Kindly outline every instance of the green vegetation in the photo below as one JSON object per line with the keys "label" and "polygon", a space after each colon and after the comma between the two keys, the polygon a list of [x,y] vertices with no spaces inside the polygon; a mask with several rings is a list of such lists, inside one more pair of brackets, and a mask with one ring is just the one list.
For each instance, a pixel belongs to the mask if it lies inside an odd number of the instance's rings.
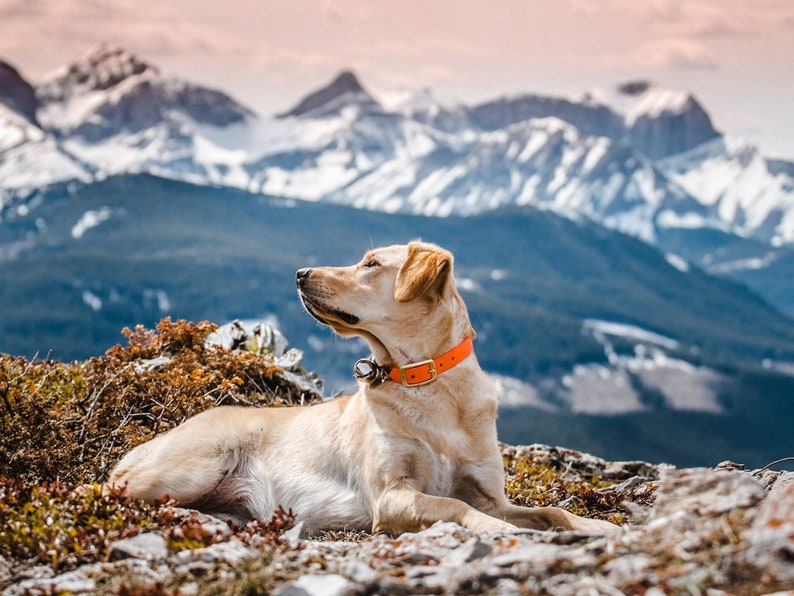
{"label": "green vegetation", "polygon": [[645,483],[627,490],[607,491],[603,490],[616,485],[615,481],[603,479],[597,476],[575,476],[568,474],[565,465],[561,462],[533,457],[533,455],[518,457],[508,454],[504,454],[504,463],[507,474],[506,489],[508,497],[514,504],[531,507],[560,506],[577,515],[606,520],[619,525],[629,521],[629,516],[624,505],[626,501],[644,505],[652,505],[655,495],[655,484]]}

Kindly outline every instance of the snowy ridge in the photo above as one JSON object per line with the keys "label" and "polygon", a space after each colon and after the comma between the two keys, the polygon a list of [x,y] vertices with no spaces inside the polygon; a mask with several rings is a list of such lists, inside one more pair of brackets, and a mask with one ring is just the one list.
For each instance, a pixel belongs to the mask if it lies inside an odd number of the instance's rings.
{"label": "snowy ridge", "polygon": [[372,210],[437,216],[468,215],[511,206],[530,205],[572,218],[587,218],[654,244],[661,232],[673,229],[709,229],[733,232],[777,245],[794,242],[794,180],[784,168],[773,173],[755,147],[729,145],[713,128],[707,115],[689,93],[661,88],[645,82],[628,83],[612,90],[591,90],[576,102],[536,96],[500,100],[472,108],[434,98],[429,91],[393,95],[380,102],[368,93],[350,71],[341,74],[325,87],[309,94],[287,114],[274,118],[258,116],[223,93],[171,77],[119,47],[100,45],[37,86],[39,128],[0,103],[0,195],[23,196],[54,183],[73,181],[85,183],[112,175],[143,172],[198,184],[221,185],[293,199],[334,202]]}
{"label": "snowy ridge", "polygon": [[777,246],[794,242],[794,178],[786,171],[772,172],[767,161],[756,147],[744,141],[722,138],[701,146],[687,153],[669,158],[659,163],[660,169],[679,185],[712,209],[734,232],[744,236],[759,239]]}
{"label": "snowy ridge", "polygon": [[660,87],[644,81],[628,83],[614,88],[597,87],[589,90],[579,99],[584,102],[607,106],[622,116],[629,126],[642,117],[657,117],[665,113],[681,114],[694,100],[690,93],[684,91]]}
{"label": "snowy ridge", "polygon": [[[500,385],[499,400],[502,407],[530,407],[547,411],[569,411],[576,414],[603,415],[617,415],[663,408],[684,411],[692,411],[720,414],[724,411],[718,400],[718,388],[726,377],[710,368],[694,365],[667,352],[682,348],[677,341],[633,325],[590,319],[583,321],[582,329],[584,333],[593,335],[604,349],[605,363],[590,363],[577,365],[559,380],[559,389],[553,402],[541,397],[549,392],[540,391],[532,384],[509,377],[497,376]],[[634,344],[633,352],[617,353],[611,338],[621,338]]]}
{"label": "snowy ridge", "polygon": [[12,202],[15,197],[32,195],[36,190],[69,181],[89,182],[92,178],[86,167],[64,152],[55,139],[14,111],[0,103],[0,216],[5,205]]}

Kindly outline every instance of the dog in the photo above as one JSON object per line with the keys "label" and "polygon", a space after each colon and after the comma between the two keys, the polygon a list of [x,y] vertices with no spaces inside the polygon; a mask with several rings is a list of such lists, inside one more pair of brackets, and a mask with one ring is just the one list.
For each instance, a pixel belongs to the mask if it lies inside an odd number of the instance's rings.
{"label": "dog", "polygon": [[297,291],[308,313],[343,337],[361,336],[369,343],[373,357],[356,362],[357,391],[352,395],[308,407],[284,408],[220,407],[208,410],[129,452],[110,473],[109,484],[126,487],[127,494],[150,502],[167,495],[182,505],[238,519],[268,519],[279,505],[293,511],[309,532],[336,529],[355,529],[392,534],[420,530],[440,521],[453,521],[474,532],[512,531],[518,528],[607,532],[617,528],[608,522],[583,518],[554,507],[530,508],[511,505],[505,495],[504,467],[496,439],[497,385],[481,370],[471,344],[475,334],[464,302],[455,287],[452,253],[432,244],[415,241],[369,251],[355,266],[304,268],[296,273]]}

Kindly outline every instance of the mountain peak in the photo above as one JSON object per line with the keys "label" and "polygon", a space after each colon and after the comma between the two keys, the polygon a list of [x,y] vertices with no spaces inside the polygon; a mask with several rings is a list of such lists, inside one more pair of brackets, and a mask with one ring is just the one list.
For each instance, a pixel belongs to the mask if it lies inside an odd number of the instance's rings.
{"label": "mountain peak", "polygon": [[34,89],[12,65],[0,60],[0,103],[4,104],[22,116],[33,124],[37,124],[36,115],[37,102]]}
{"label": "mountain peak", "polygon": [[629,125],[643,117],[657,117],[664,113],[671,114],[679,114],[690,110],[696,102],[691,93],[681,90],[668,88],[658,85],[646,80],[627,81],[612,88],[600,88],[592,89],[585,93],[582,99],[586,103],[605,105],[624,117]]}
{"label": "mountain peak", "polygon": [[93,47],[66,67],[56,72],[39,87],[39,95],[44,100],[60,100],[66,97],[93,91],[107,90],[132,77],[148,73],[155,76],[161,74],[158,68],[145,62],[122,47],[106,43],[102,43]]}
{"label": "mountain peak", "polygon": [[306,115],[323,116],[335,114],[344,106],[350,104],[358,105],[368,112],[374,111],[378,112],[383,111],[381,107],[366,91],[360,83],[356,75],[351,71],[346,70],[341,72],[327,85],[307,95],[293,108],[289,111],[278,116],[280,117],[301,116]]}

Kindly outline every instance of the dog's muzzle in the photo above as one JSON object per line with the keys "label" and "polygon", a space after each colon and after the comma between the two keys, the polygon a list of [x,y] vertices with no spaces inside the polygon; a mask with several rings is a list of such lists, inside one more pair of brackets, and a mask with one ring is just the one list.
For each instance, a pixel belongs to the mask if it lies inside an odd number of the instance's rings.
{"label": "dog's muzzle", "polygon": [[332,308],[320,303],[323,302],[314,297],[311,288],[310,281],[313,271],[311,268],[301,268],[296,273],[296,283],[301,300],[309,313],[321,322],[325,324],[330,324],[323,316],[328,315],[348,325],[356,325],[359,321],[358,317],[349,313]]}

